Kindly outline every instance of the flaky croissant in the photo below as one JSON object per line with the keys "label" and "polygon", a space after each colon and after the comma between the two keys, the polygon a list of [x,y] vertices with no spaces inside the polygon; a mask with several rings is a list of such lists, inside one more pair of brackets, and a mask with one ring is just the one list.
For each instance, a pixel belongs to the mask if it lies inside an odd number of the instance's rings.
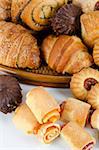
{"label": "flaky croissant", "polygon": [[8,20],[11,16],[11,0],[0,0],[0,21],[4,20]]}
{"label": "flaky croissant", "polygon": [[39,67],[40,61],[40,59],[39,54],[40,56],[39,48],[38,48],[36,39],[24,28],[20,25],[16,25],[12,23],[3,21],[1,21],[0,24],[0,64],[5,65],[10,67],[19,68],[35,68]]}
{"label": "flaky croissant", "polygon": [[49,20],[53,15],[56,10],[64,4],[67,3],[67,0],[12,0],[12,4],[11,11],[12,20],[13,22],[17,22],[20,19],[27,25],[32,29],[38,31],[39,31],[46,28],[48,25],[49,24]]}
{"label": "flaky croissant", "polygon": [[42,50],[45,60],[50,67],[60,73],[64,73],[66,72],[72,74],[78,72],[83,68],[91,66],[93,62],[93,60],[91,56],[88,52],[86,47],[85,46],[79,38],[75,36],[69,36],[63,35],[56,37],[52,35],[51,35],[44,39],[42,46]]}

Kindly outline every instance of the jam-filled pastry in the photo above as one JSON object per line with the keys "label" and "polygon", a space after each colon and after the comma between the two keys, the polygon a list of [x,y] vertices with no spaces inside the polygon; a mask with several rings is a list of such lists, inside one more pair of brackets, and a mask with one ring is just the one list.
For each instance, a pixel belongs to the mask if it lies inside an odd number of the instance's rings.
{"label": "jam-filled pastry", "polygon": [[64,139],[69,143],[72,149],[73,150],[89,150],[93,149],[94,146],[96,142],[94,138],[88,133],[87,132],[87,131],[80,127],[77,123],[73,122],[70,122],[62,128],[61,134]]}
{"label": "jam-filled pastry", "polygon": [[83,14],[81,17],[81,23],[82,35],[83,39],[87,46],[88,44],[89,47],[93,47],[97,39],[99,39],[99,11],[92,11],[94,12],[90,12],[86,14]]}
{"label": "jam-filled pastry", "polygon": [[43,87],[39,87],[35,88],[28,92],[26,102],[28,106],[36,117],[39,123],[41,124],[49,122],[53,122],[57,121],[60,117],[60,107],[54,97],[49,94]]}
{"label": "jam-filled pastry", "polygon": [[82,127],[84,127],[86,123],[86,122],[89,112],[91,106],[88,104],[79,100],[73,98],[69,98],[61,104],[61,117],[60,119],[64,122],[66,123],[70,121],[73,121],[77,123]]}
{"label": "jam-filled pastry", "polygon": [[99,38],[98,38],[95,43],[94,45],[93,52],[93,56],[95,64],[99,66]]}
{"label": "jam-filled pastry", "polygon": [[93,113],[91,117],[91,122],[90,122],[92,127],[98,129],[99,131],[99,109],[96,109]]}
{"label": "jam-filled pastry", "polygon": [[87,100],[87,96],[89,91],[91,90],[92,86],[93,86],[97,83],[99,82],[99,71],[91,68],[86,68],[82,70],[78,73],[74,74],[71,80],[70,87],[72,92],[76,98],[83,100]]}
{"label": "jam-filled pastry", "polygon": [[[67,0],[30,0],[32,1],[28,0],[21,0],[21,3],[20,0],[12,0],[12,20],[16,22],[17,22],[17,20],[21,19],[23,23],[24,22],[27,25],[32,29],[36,31],[39,31],[44,29],[47,28],[50,22],[49,19],[50,21],[50,19],[54,14],[56,10],[66,3],[67,3]],[[16,19],[17,18],[19,19]]]}
{"label": "jam-filled pastry", "polygon": [[17,129],[22,130],[24,133],[29,134],[35,134],[40,140],[42,142],[46,144],[50,143],[59,136],[60,132],[60,126],[58,124],[50,123],[42,124],[44,125],[39,124],[34,115],[26,104],[23,104],[17,108],[13,118],[13,122]]}
{"label": "jam-filled pastry", "polygon": [[90,91],[88,93],[87,97],[87,101],[90,105],[91,103],[92,108],[96,109],[99,108],[99,83],[98,83],[93,87],[92,87]]}
{"label": "jam-filled pastry", "polygon": [[49,35],[49,36],[45,38],[42,44],[42,52],[45,60],[49,66],[49,67],[58,72],[64,74],[66,72],[70,74],[72,74],[78,72],[83,68],[91,66],[93,64],[93,60],[91,56],[88,52],[86,47],[78,37],[74,36],[61,35],[57,37],[58,36]]}
{"label": "jam-filled pastry", "polygon": [[96,6],[99,1],[99,0],[73,0],[73,4],[74,4],[82,8],[82,11],[85,13],[89,12],[94,11]]}

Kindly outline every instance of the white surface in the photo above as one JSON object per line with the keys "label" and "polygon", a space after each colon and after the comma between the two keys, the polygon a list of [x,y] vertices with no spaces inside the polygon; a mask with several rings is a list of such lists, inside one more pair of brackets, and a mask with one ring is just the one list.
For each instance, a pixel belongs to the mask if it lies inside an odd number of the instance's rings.
{"label": "white surface", "polygon": [[[23,135],[25,134],[20,131],[16,130],[16,129],[12,122],[12,118],[13,114],[3,115],[5,114],[0,113],[0,150],[56,150],[71,150],[71,149],[67,143],[62,139],[61,138],[61,137],[55,140],[52,144],[48,145],[45,145],[39,142],[37,138],[34,136],[33,135],[31,136]],[[63,101],[68,97],[72,96],[70,90],[68,89],[62,89],[46,88],[57,100],[59,102]],[[88,130],[97,140],[97,144],[94,150],[99,150],[99,142],[98,131],[92,129],[88,129]],[[24,97],[23,95],[23,100],[25,100],[25,96],[28,91],[34,87],[34,86],[23,85],[21,84],[23,91],[22,90]]]}

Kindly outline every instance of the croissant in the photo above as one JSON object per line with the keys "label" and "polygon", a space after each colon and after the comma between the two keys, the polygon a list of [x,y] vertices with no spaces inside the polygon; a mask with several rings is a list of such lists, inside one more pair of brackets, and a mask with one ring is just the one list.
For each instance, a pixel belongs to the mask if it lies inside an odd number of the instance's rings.
{"label": "croissant", "polygon": [[0,21],[4,20],[8,20],[11,16],[11,0],[0,0]]}
{"label": "croissant", "polygon": [[82,68],[91,66],[93,62],[93,60],[91,56],[88,52],[86,47],[85,46],[79,38],[75,36],[71,36],[61,35],[57,37],[51,35],[44,39],[42,46],[42,52],[44,56],[45,60],[50,67],[60,73],[64,73],[66,72],[72,74],[80,71]]}
{"label": "croissant", "polygon": [[40,59],[39,54],[40,56],[39,48],[38,48],[36,39],[29,33],[29,31],[22,27],[23,26],[13,24],[13,23],[2,21],[0,23],[0,64],[11,67],[16,68],[35,68],[39,67],[40,61]]}
{"label": "croissant", "polygon": [[86,14],[83,14],[81,17],[81,23],[82,35],[83,39],[87,46],[88,44],[89,47],[93,47],[97,39],[99,39],[99,11],[92,11],[94,12],[90,12]]}
{"label": "croissant", "polygon": [[18,0],[12,0],[12,4],[11,11],[12,20],[13,22],[17,22],[20,19],[27,25],[32,29],[36,31],[39,31],[46,28],[49,24],[49,21],[51,17],[52,17],[56,10],[64,4],[67,3],[67,0],[20,0],[22,1]]}

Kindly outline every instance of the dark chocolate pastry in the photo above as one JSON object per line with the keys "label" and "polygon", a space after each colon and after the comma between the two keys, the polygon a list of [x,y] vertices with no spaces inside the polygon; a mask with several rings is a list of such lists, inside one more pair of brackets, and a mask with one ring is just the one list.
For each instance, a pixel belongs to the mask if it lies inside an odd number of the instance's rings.
{"label": "dark chocolate pastry", "polygon": [[99,10],[99,1],[98,1],[95,6],[95,10]]}
{"label": "dark chocolate pastry", "polygon": [[72,4],[68,4],[66,5],[65,5],[59,9],[51,20],[51,25],[53,30],[56,34],[57,35],[63,34],[68,35],[76,34],[79,30],[80,32],[80,16],[82,13],[81,8],[79,8],[79,7]]}
{"label": "dark chocolate pastry", "polygon": [[17,79],[7,75],[0,75],[0,111],[6,114],[9,113],[10,113],[16,109],[20,104],[22,101],[22,97],[21,88],[17,80]]}

